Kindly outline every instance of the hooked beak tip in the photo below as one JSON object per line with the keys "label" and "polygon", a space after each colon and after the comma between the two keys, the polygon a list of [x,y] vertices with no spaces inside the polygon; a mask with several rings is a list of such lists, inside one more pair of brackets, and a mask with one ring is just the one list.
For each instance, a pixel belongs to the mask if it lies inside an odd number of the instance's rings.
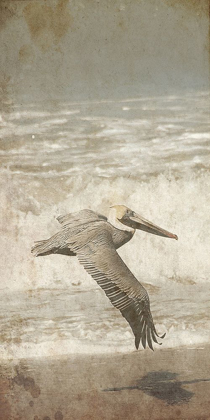
{"label": "hooked beak tip", "polygon": [[168,236],[167,234],[168,237],[173,239],[178,240],[178,236],[175,234],[173,234],[169,232]]}
{"label": "hooked beak tip", "polygon": [[178,240],[178,236],[164,229],[163,229],[156,225],[151,222],[148,221],[142,217],[136,214],[135,216],[130,218],[135,224],[135,228],[138,229],[145,231],[149,233],[154,234],[160,236],[167,237],[173,239]]}

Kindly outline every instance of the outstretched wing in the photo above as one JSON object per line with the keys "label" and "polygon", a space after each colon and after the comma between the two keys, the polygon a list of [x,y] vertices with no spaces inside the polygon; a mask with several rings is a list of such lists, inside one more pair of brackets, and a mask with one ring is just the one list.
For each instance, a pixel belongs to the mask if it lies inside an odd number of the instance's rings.
{"label": "outstretched wing", "polygon": [[150,304],[148,294],[145,288],[141,285],[128,268],[116,251],[112,239],[111,231],[106,223],[101,222],[97,227],[94,224],[85,231],[85,238],[84,232],[72,238],[69,242],[68,246],[77,256],[80,262],[91,276],[94,278],[104,291],[111,302],[121,313],[130,325],[135,337],[135,345],[138,350],[140,340],[145,349],[147,343],[153,351],[152,341],[157,342],[158,335],[154,325],[150,309]]}
{"label": "outstretched wing", "polygon": [[59,216],[57,219],[61,225],[61,230],[51,237],[49,239],[36,242],[31,251],[36,256],[41,256],[53,254],[61,254],[69,256],[74,256],[75,254],[68,246],[68,239],[77,235],[81,232],[84,232],[84,238],[85,236],[85,231],[89,224],[108,220],[106,217],[91,210],[86,209],[81,211],[73,213],[68,214],[64,216]]}
{"label": "outstretched wing", "polygon": [[66,215],[57,217],[58,222],[63,226],[61,227],[68,226],[75,226],[100,220],[108,221],[106,217],[100,214],[88,209],[85,209],[78,212],[72,213],[70,213]]}

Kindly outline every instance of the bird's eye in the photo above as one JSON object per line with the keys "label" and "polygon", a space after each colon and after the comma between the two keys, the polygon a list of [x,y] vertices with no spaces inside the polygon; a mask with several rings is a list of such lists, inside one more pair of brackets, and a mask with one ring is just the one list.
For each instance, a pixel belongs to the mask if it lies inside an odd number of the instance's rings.
{"label": "bird's eye", "polygon": [[129,216],[134,216],[134,213],[131,209],[129,212]]}
{"label": "bird's eye", "polygon": [[130,217],[134,215],[134,212],[131,210],[127,209],[126,214],[127,217]]}

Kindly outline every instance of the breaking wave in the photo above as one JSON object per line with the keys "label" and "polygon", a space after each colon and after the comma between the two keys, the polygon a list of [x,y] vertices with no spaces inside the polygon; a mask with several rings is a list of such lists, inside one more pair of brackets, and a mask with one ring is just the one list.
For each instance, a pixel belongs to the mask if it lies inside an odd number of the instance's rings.
{"label": "breaking wave", "polygon": [[[164,341],[164,347],[200,344],[210,339],[210,290],[209,286],[210,250],[209,232],[210,228],[210,195],[208,187],[210,183],[209,158],[207,153],[209,149],[205,110],[206,99],[188,97],[184,106],[181,98],[174,98],[154,101],[148,98],[143,101],[133,101],[117,104],[96,104],[92,115],[87,105],[70,108],[64,107],[58,117],[54,112],[35,109],[16,111],[8,117],[3,116],[3,132],[5,139],[0,144],[0,155],[3,163],[0,174],[1,239],[0,244],[1,261],[0,290],[2,301],[0,312],[1,325],[0,340],[0,357],[21,357],[39,355],[54,355],[72,352],[91,352],[130,351],[134,348],[133,337],[129,326],[116,309],[112,307],[102,290],[79,264],[76,258],[57,255],[34,258],[30,251],[34,241],[46,239],[60,229],[55,217],[87,208],[107,215],[112,204],[124,204],[161,227],[178,235],[179,242],[137,231],[132,240],[118,251],[139,281],[145,284],[150,296],[152,313],[159,333],[168,332]],[[174,111],[174,100],[180,107]],[[202,109],[198,119],[197,112],[200,105]],[[118,114],[117,118],[112,117],[113,113]]]}

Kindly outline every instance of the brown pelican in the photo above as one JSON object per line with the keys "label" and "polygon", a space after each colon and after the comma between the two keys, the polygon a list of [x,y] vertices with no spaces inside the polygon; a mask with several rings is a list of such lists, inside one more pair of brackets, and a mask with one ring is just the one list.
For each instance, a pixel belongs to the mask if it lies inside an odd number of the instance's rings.
{"label": "brown pelican", "polygon": [[31,252],[36,256],[43,256],[51,254],[62,254],[70,256],[77,256],[78,260],[103,290],[114,306],[119,309],[122,315],[130,325],[135,337],[135,345],[138,350],[140,341],[145,349],[147,342],[149,347],[153,350],[152,340],[157,343],[158,334],[154,325],[150,307],[149,297],[146,290],[133,275],[116,251],[120,247],[129,241],[133,236],[136,229],[142,230],[157,235],[170,238],[178,239],[177,236],[159,227],[148,221],[130,209],[123,205],[116,205],[111,207],[108,219],[102,215],[90,210],[84,210],[57,218],[61,225],[61,230],[49,239],[36,242]]}

